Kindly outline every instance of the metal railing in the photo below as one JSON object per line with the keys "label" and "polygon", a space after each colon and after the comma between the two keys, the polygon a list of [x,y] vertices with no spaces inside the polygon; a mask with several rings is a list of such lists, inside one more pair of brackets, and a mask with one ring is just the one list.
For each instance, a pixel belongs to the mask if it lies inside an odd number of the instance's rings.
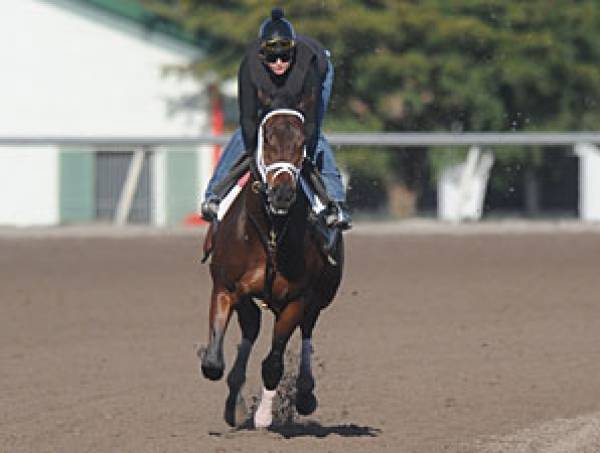
{"label": "metal railing", "polygon": [[[375,133],[353,132],[333,132],[325,134],[332,145],[347,146],[401,146],[422,147],[445,146],[528,145],[565,146],[583,143],[600,144],[600,133],[594,132],[498,132],[466,133],[426,132],[421,133],[411,132],[387,132]],[[198,145],[207,144],[226,144],[231,136],[227,135],[200,134],[195,136],[172,137],[168,136],[142,136],[138,137],[128,136],[103,137],[81,136],[0,136],[0,146],[65,145],[82,145],[101,146],[116,145],[139,146]]]}
{"label": "metal railing", "polygon": [[[330,143],[335,146],[404,147],[419,147],[428,148],[444,146],[462,146],[471,147],[494,146],[533,146],[560,147],[571,146],[579,157],[582,153],[576,151],[587,146],[596,149],[600,143],[600,132],[481,132],[477,133],[425,132],[388,132],[376,133],[354,132],[332,132],[326,134]],[[114,220],[116,224],[126,223],[132,204],[136,186],[140,177],[141,165],[145,155],[159,147],[170,147],[169,151],[177,151],[179,147],[217,144],[222,145],[228,142],[230,135],[199,134],[194,136],[115,136],[111,137],[89,136],[0,136],[0,147],[55,146],[83,146],[100,149],[104,152],[122,152],[125,146],[134,153],[118,202]],[[592,203],[588,200],[596,199],[597,189],[589,190],[591,179],[588,175],[580,181],[582,201],[581,206]],[[599,214],[593,214],[594,219],[600,215],[600,207],[594,208]],[[592,170],[583,173],[584,177]]]}

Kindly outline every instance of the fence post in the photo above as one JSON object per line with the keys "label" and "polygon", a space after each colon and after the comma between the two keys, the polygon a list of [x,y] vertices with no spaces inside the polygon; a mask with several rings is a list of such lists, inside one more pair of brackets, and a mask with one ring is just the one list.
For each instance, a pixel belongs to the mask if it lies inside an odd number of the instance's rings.
{"label": "fence post", "polygon": [[580,219],[587,221],[600,221],[600,149],[595,145],[588,143],[577,143],[575,146],[575,153],[579,158],[579,203]]}
{"label": "fence post", "polygon": [[464,220],[480,220],[482,215],[484,198],[491,168],[494,162],[493,154],[488,151],[482,152],[479,146],[471,146],[465,162],[446,168],[443,173],[438,184],[438,217],[443,220],[459,223]]}
{"label": "fence post", "polygon": [[120,226],[124,225],[127,222],[137,187],[140,175],[142,170],[145,154],[144,148],[140,147],[135,150],[127,174],[120,196],[115,213],[114,224]]}

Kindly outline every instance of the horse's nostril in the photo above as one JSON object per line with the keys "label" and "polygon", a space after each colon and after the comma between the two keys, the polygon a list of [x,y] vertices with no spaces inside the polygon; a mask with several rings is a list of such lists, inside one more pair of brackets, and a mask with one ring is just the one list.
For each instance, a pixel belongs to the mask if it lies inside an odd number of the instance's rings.
{"label": "horse's nostril", "polygon": [[289,191],[285,191],[287,192],[283,195],[283,198],[284,200],[289,202],[290,201],[293,199],[293,192]]}
{"label": "horse's nostril", "polygon": [[286,185],[281,185],[274,188],[271,193],[270,199],[271,203],[277,207],[288,207],[294,202],[295,198],[295,191],[293,187]]}

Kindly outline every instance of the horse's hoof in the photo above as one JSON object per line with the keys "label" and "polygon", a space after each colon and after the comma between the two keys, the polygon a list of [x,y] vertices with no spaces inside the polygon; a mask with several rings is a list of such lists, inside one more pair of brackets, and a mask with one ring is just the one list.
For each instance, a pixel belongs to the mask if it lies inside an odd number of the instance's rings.
{"label": "horse's hoof", "polygon": [[239,395],[229,395],[229,396],[226,402],[224,417],[227,424],[233,428],[240,427],[244,425],[248,419],[248,413],[246,405],[244,400],[242,396],[238,394]]}
{"label": "horse's hoof", "polygon": [[200,360],[201,366],[201,371],[203,376],[208,379],[214,381],[220,380],[223,376],[224,372],[224,365],[223,360],[219,360],[217,354],[209,355],[207,347],[202,346],[198,348],[197,355]]}
{"label": "horse's hoof", "polygon": [[315,382],[311,375],[302,374],[297,378],[296,382],[297,394],[307,394],[312,393],[315,387]]}
{"label": "horse's hoof", "polygon": [[212,381],[216,381],[220,380],[223,376],[225,370],[221,367],[217,367],[209,366],[203,364],[201,367],[204,377]]}
{"label": "horse's hoof", "polygon": [[316,398],[313,393],[307,393],[305,394],[298,394],[296,397],[296,401],[295,403],[297,412],[301,415],[304,416],[312,414],[316,410],[318,403]]}

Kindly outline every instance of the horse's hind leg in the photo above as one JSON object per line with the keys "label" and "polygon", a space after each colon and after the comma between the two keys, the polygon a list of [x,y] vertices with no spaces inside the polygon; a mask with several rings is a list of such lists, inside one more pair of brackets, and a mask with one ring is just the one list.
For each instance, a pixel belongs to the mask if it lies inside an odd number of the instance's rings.
{"label": "horse's hind leg", "polygon": [[226,401],[224,418],[231,427],[239,426],[245,422],[247,418],[247,410],[245,402],[241,394],[241,389],[246,380],[246,370],[248,361],[252,347],[259,333],[261,316],[260,310],[252,300],[248,299],[240,301],[236,307],[238,316],[238,320],[242,333],[242,337],[234,364],[227,378],[227,382],[229,389],[229,394]]}
{"label": "horse's hind leg", "polygon": [[201,366],[202,374],[207,378],[211,380],[219,380],[223,376],[225,366],[223,352],[223,343],[224,337],[231,315],[232,309],[237,300],[232,294],[225,290],[219,290],[213,289],[209,314],[209,343],[207,347],[198,350],[198,356],[201,361]]}
{"label": "horse's hind leg", "polygon": [[302,339],[301,362],[297,380],[296,407],[298,413],[302,415],[309,415],[316,410],[318,403],[314,393],[315,381],[312,372],[312,355],[313,351],[312,340],[312,334],[321,311],[331,303],[337,291],[341,278],[341,273],[343,268],[344,256],[343,242],[340,235],[335,249],[337,265],[329,265],[325,267],[317,284],[316,289],[308,300],[308,305],[301,324]]}
{"label": "horse's hind leg", "polygon": [[318,404],[313,392],[315,385],[315,381],[312,372],[312,356],[313,352],[312,339],[312,333],[321,310],[315,304],[311,304],[305,315],[300,327],[302,334],[301,359],[298,377],[296,382],[297,390],[295,403],[297,412],[301,415],[308,415],[312,413],[316,410]]}
{"label": "horse's hind leg", "polygon": [[276,390],[283,374],[284,367],[283,358],[287,343],[292,333],[302,319],[304,312],[305,303],[303,299],[299,299],[289,303],[276,319],[272,344],[270,352],[262,364],[263,389],[261,401],[254,417],[255,427],[262,428],[270,426],[272,422],[272,405]]}

